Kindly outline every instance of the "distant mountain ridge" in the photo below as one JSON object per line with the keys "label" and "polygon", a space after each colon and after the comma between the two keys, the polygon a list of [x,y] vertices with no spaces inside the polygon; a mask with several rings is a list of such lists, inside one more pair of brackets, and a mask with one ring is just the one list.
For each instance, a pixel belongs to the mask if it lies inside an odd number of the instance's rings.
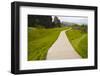
{"label": "distant mountain ridge", "polygon": [[63,25],[68,26],[69,26],[77,23],[67,22],[63,22],[65,21],[61,22]]}
{"label": "distant mountain ridge", "polygon": [[[85,23],[80,23],[68,22],[62,21],[64,22],[60,22],[65,26],[69,26],[72,25],[77,24],[81,25]],[[85,25],[87,25],[86,23]]]}

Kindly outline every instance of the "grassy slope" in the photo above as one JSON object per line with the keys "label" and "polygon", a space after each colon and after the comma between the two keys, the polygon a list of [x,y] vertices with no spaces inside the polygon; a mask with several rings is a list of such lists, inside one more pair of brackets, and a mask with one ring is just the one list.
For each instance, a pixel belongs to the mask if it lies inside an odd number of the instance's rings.
{"label": "grassy slope", "polygon": [[45,29],[40,29],[30,28],[29,26],[28,31],[28,58],[29,62],[31,60],[42,60],[46,59],[46,57],[48,50],[57,38],[59,35],[60,31],[65,30],[63,29],[68,29],[66,28],[59,28]]}
{"label": "grassy slope", "polygon": [[88,48],[87,50],[88,46],[87,48],[88,44],[87,41],[88,43],[87,38],[88,40],[87,35],[87,33],[81,33],[81,31],[79,30],[75,30],[73,29],[67,32],[66,33],[70,41],[75,49],[80,55],[82,58],[87,58],[88,54],[88,50],[87,52]]}

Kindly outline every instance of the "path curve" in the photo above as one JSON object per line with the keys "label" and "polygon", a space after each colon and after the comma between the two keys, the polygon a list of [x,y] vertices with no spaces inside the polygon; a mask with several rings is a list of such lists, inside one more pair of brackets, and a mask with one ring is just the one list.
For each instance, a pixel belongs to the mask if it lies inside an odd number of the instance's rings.
{"label": "path curve", "polygon": [[79,54],[75,51],[70,42],[68,39],[68,38],[65,32],[69,30],[70,30],[72,29],[70,28],[67,30],[65,30],[61,31],[61,32],[58,38],[51,47],[52,48],[49,48],[47,55],[46,60],[51,60],[64,59],[77,59],[81,58]]}

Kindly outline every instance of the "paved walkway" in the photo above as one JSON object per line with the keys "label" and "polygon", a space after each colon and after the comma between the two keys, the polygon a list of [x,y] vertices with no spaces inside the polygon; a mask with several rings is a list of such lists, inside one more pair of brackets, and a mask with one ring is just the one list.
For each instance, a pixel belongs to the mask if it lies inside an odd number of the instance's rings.
{"label": "paved walkway", "polygon": [[48,57],[45,59],[50,60],[65,59],[77,59],[81,58],[79,54],[75,51],[70,42],[68,39],[67,34],[66,36],[65,32],[72,29],[68,29],[68,30],[61,31],[61,32],[58,38],[48,51],[47,56]]}

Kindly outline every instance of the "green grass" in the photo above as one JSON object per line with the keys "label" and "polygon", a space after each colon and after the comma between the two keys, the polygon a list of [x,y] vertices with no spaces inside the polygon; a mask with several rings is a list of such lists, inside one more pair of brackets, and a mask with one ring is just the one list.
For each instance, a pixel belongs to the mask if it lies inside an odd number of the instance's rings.
{"label": "green grass", "polygon": [[48,50],[58,37],[60,33],[60,31],[67,29],[67,27],[63,28],[58,28],[46,29],[40,28],[42,29],[38,29],[30,27],[28,29],[28,61],[35,60],[45,60],[46,58],[46,57]]}
{"label": "green grass", "polygon": [[68,38],[70,41],[72,45],[77,52],[78,54],[79,52],[79,55],[83,58],[87,58],[88,56],[88,34],[86,33],[82,33],[82,31],[81,30],[77,30],[73,29],[67,32],[66,33],[68,37]]}

